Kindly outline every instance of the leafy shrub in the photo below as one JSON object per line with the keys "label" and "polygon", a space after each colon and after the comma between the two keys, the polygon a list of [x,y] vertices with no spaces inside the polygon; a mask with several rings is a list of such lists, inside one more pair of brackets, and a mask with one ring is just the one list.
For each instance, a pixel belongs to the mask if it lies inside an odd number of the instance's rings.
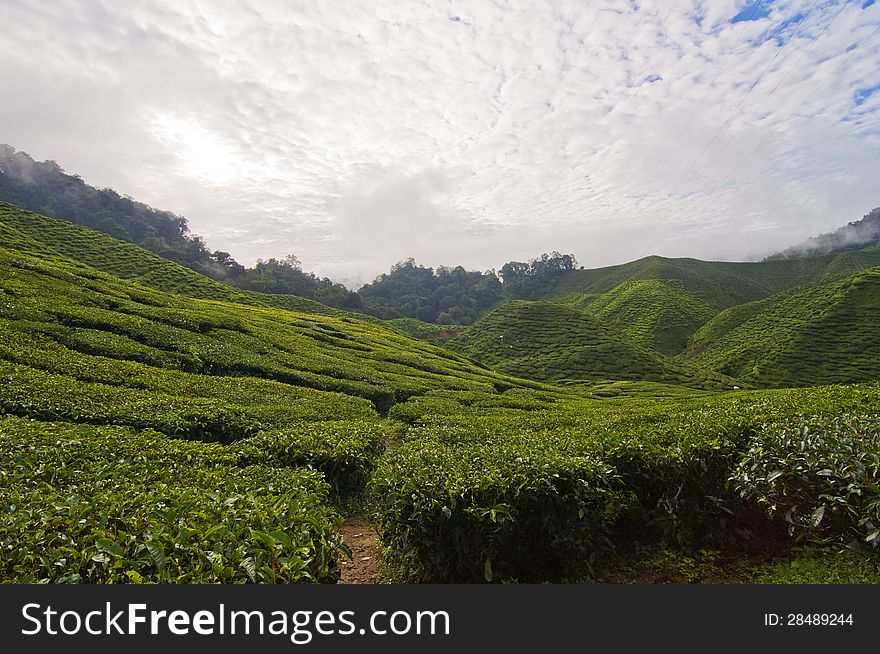
{"label": "leafy shrub", "polygon": [[0,412],[50,421],[64,421],[81,423],[126,425],[139,428],[152,428],[169,435],[201,440],[213,440],[229,442],[257,433],[259,427],[242,408],[222,401],[198,398],[185,398],[168,394],[147,392],[93,383],[84,383],[63,375],[55,375],[0,361]]}
{"label": "leafy shrub", "polygon": [[320,471],[329,484],[334,497],[345,497],[362,495],[372,472],[389,436],[399,430],[390,422],[371,422],[362,420],[302,424],[281,430],[261,433],[254,437],[241,441],[236,445],[240,465],[258,464],[277,467],[309,467]]}
{"label": "leafy shrub", "polygon": [[328,488],[317,472],[281,470],[257,466],[237,468],[236,458],[219,445],[170,440],[153,431],[137,432],[127,428],[78,426],[10,418],[0,421],[0,458],[4,463],[0,488],[0,578],[8,582],[96,583],[143,582],[184,583],[305,582],[333,582],[338,576],[334,558],[345,549],[336,528],[340,518],[325,504]]}
{"label": "leafy shrub", "polygon": [[838,540],[868,543],[876,548],[880,543],[880,414],[870,414],[799,420],[782,423],[766,431],[753,441],[733,477],[741,495],[758,501],[772,515],[781,515],[790,526],[790,531],[800,537],[818,541]]}
{"label": "leafy shrub", "polygon": [[608,545],[605,535],[613,508],[613,470],[593,458],[566,454],[546,445],[514,437],[483,444],[452,445],[429,439],[406,442],[375,471],[371,490],[382,506],[380,521],[384,543],[391,548],[391,563],[414,580],[473,582],[513,577],[525,580],[556,578],[583,572]]}

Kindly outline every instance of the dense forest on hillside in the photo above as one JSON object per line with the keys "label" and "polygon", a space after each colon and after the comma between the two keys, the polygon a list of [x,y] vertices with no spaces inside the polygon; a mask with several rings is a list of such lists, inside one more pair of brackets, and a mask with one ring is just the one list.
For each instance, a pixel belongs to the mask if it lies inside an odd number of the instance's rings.
{"label": "dense forest on hillside", "polygon": [[373,282],[358,289],[365,311],[381,318],[414,318],[428,323],[469,325],[501,300],[526,299],[538,297],[552,287],[563,274],[574,269],[576,264],[575,256],[554,251],[525,262],[512,261],[504,264],[499,273],[494,270],[482,272],[466,271],[462,266],[430,268],[418,265],[412,258],[394,265],[389,274],[382,274]]}

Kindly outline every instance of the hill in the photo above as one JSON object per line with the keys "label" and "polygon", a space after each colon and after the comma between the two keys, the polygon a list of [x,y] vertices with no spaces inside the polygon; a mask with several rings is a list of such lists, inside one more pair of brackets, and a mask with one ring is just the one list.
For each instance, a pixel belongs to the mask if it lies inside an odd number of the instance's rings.
{"label": "hill", "polygon": [[294,294],[339,307],[360,308],[360,298],[341,285],[301,270],[297,257],[259,259],[253,267],[247,268],[234,260],[228,252],[210,251],[202,238],[191,233],[186,218],[170,212],[159,210],[109,189],[96,189],[77,175],[68,174],[54,161],[35,162],[27,153],[19,152],[9,145],[0,144],[0,201],[86,227],[124,241],[136,244],[166,259],[174,261],[211,278],[248,290],[278,294]]}
{"label": "hill", "polygon": [[592,316],[561,305],[545,302],[511,301],[490,312],[474,325],[446,343],[447,347],[476,359],[506,373],[526,378],[560,382],[574,382],[590,380],[641,380],[663,382],[701,388],[715,388],[734,385],[719,374],[706,374],[687,365],[673,360],[638,343],[612,326]]}
{"label": "hill", "polygon": [[[676,298],[695,321],[707,307],[693,303],[682,283],[631,282],[591,304],[621,326],[559,303],[516,301],[501,305],[449,342],[459,354],[405,336],[403,329],[440,340],[461,329],[398,319],[393,327],[305,302],[298,311],[271,305],[275,298],[232,289],[139,248],[71,224],[3,206],[0,222],[0,455],[5,464],[0,492],[0,578],[15,582],[167,583],[335,582],[347,553],[339,523],[371,498],[383,537],[384,566],[396,580],[421,581],[615,579],[620,553],[635,549],[646,568],[668,559],[671,547],[686,552],[721,551],[734,562],[738,580],[750,581],[755,562],[743,547],[765,547],[787,559],[788,531],[765,505],[796,506],[796,535],[839,543],[873,538],[863,519],[876,501],[876,484],[854,482],[848,472],[865,457],[876,456],[877,385],[730,392],[731,379],[652,350],[620,330],[641,305],[662,309],[660,298]],[[813,358],[821,362],[830,348],[868,374],[880,356],[870,338],[876,331],[878,273],[871,272],[782,292],[752,303],[751,317],[799,313],[802,328],[779,336],[823,345]],[[826,480],[846,503],[816,533],[814,495],[794,469],[806,455],[799,435],[789,464],[771,457],[788,457],[788,435],[807,429],[823,434],[821,456],[836,461]],[[721,312],[705,331],[723,345],[726,333],[748,325]],[[764,470],[783,470],[784,487],[766,488]],[[729,578],[727,571],[711,564],[699,578]],[[506,371],[566,383],[553,385],[512,377]],[[762,533],[759,544],[742,545],[746,533]],[[477,354],[500,372],[471,360]]]}
{"label": "hill", "polygon": [[[120,378],[125,370],[134,380],[170,374],[175,378],[167,383],[197,383],[187,375],[214,375],[270,379],[293,387],[335,392],[370,400],[381,412],[400,399],[438,388],[494,392],[496,388],[529,385],[476,367],[463,357],[409,338],[391,330],[347,316],[318,315],[258,305],[259,296],[248,305],[174,295],[115,277],[83,264],[82,258],[129,265],[133,279],[142,279],[135,272],[149,268],[153,256],[134,245],[118,243],[127,256],[117,261],[107,256],[109,243],[99,237],[86,257],[90,242],[69,242],[77,248],[79,261],[10,249],[0,250],[3,335],[18,344],[5,352],[7,359],[26,366],[42,365],[47,373],[70,375],[88,382],[107,383],[102,374],[125,386],[130,383]],[[4,220],[0,246],[38,244],[34,238],[15,240]],[[201,278],[183,289],[195,293],[215,286]],[[171,278],[181,269],[167,263]],[[155,273],[146,280],[169,279]],[[45,357],[34,354],[45,349]]]}
{"label": "hill", "polygon": [[677,355],[685,346],[689,337],[702,325],[716,314],[717,310],[696,294],[688,292],[680,280],[647,279],[621,283],[607,293],[594,296],[580,296],[584,311],[613,324],[637,343],[666,355]]}
{"label": "hill", "polygon": [[803,285],[828,281],[880,265],[880,247],[791,260],[771,260],[759,262],[716,262],[685,258],[673,259],[656,256],[651,256],[621,265],[566,273],[543,299],[568,303],[577,302],[582,296],[608,293],[620,284],[642,280],[674,280],[695,297],[719,310],[766,297],[783,290]]}
{"label": "hill", "polygon": [[880,269],[873,269],[837,281],[796,288],[724,311],[710,321],[695,334],[682,358],[705,369],[730,375],[757,383],[779,386],[858,382],[880,378],[880,342],[877,338],[880,328]]}
{"label": "hill", "polygon": [[67,263],[76,262],[112,275],[163,291],[193,298],[217,300],[330,315],[342,313],[319,302],[292,295],[260,293],[242,290],[215,280],[136,245],[73,223],[23,210],[11,204],[0,202],[0,247],[11,249],[41,257],[54,253]]}
{"label": "hill", "polygon": [[456,354],[407,337],[394,330],[327,308],[320,310],[307,301],[297,307],[269,306],[279,298],[234,290],[135,246],[78,226],[3,205],[0,213],[0,455],[6,463],[0,494],[0,545],[12,555],[0,558],[0,577],[25,582],[334,582],[347,549],[338,531],[341,508],[359,500],[388,440],[399,437],[402,424],[382,418],[408,401],[423,400],[422,406],[471,406],[487,415],[552,404],[564,391],[490,371]]}
{"label": "hill", "polygon": [[711,262],[692,259],[671,259],[653,256],[618,266],[567,272],[543,299],[579,309],[612,323],[639,343],[669,356],[680,353],[699,328],[721,311],[764,299],[789,289],[831,282],[880,265],[880,248],[872,247],[813,257],[759,262]]}
{"label": "hill", "polygon": [[869,247],[880,244],[880,206],[867,214],[860,220],[851,222],[831,232],[807,239],[802,243],[790,247],[768,258],[767,260],[800,258]]}

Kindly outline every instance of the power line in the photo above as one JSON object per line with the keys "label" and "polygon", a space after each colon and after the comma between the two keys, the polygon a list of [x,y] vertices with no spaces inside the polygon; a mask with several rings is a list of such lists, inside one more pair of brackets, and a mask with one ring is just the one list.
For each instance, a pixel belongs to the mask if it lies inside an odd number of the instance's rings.
{"label": "power line", "polygon": [[[846,65],[855,52],[863,45],[873,38],[880,30],[880,25],[870,34],[849,50],[846,56],[830,75],[822,79],[802,101],[797,106],[801,106],[811,99],[813,95],[830,80],[836,77],[837,75]],[[759,150],[777,133],[771,132],[735,166],[731,169],[721,182],[722,186]],[[786,120],[787,121],[793,117],[797,110],[790,113]]]}
{"label": "power line", "polygon": [[[728,53],[709,85],[705,87],[697,106],[693,111],[690,116],[681,129],[673,145],[662,162],[661,167],[665,166],[680,143],[683,136],[690,125],[704,104],[709,89],[713,87],[733,54],[738,48],[742,40],[745,31],[744,27],[739,30],[739,35],[735,44]],[[762,0],[755,0],[750,13],[744,22],[750,22],[754,16]]]}
{"label": "power line", "polygon": [[828,30],[831,25],[852,0],[846,0],[822,30],[801,53],[799,57],[775,86],[756,107],[745,121],[741,124],[730,138],[726,142],[722,148],[704,168],[704,173],[710,169],[718,159],[722,156],[729,146],[757,113],[764,104],[775,92],[788,77],[820,37]]}
{"label": "power line", "polygon": [[674,194],[677,189],[688,176],[693,168],[706,154],[720,134],[727,126],[755,87],[759,84],[766,74],[768,70],[797,34],[801,26],[813,11],[819,0],[815,0],[809,9],[800,20],[792,33],[775,54],[773,58],[769,61],[753,84],[749,87],[736,106],[721,126],[716,131],[713,136],[698,157],[692,161],[685,172],[672,189],[670,193]]}

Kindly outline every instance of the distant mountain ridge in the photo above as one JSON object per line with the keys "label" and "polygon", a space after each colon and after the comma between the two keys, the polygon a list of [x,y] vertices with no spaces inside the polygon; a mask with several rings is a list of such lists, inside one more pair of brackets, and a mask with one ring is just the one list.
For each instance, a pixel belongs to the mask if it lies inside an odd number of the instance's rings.
{"label": "distant mountain ridge", "polygon": [[880,244],[880,207],[873,209],[860,220],[851,222],[831,232],[812,237],[801,243],[790,247],[767,258],[766,260],[789,259],[833,253],[864,248]]}

